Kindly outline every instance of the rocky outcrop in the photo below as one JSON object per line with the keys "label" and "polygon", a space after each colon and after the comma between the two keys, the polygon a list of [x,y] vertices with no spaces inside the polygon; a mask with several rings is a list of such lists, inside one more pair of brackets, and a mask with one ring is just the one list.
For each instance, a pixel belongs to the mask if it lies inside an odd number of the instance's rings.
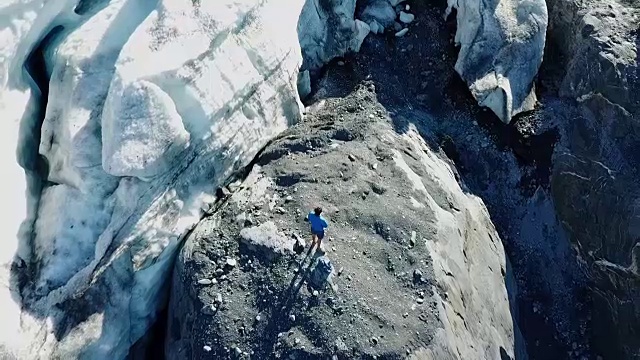
{"label": "rocky outcrop", "polygon": [[601,95],[613,104],[619,105],[630,113],[640,111],[640,95],[637,90],[640,86],[640,80],[638,60],[640,5],[630,2],[607,0],[580,1],[564,0],[554,0],[549,2],[550,20],[549,32],[551,37],[566,58],[566,73],[561,81],[561,95],[578,99],[595,95]]}
{"label": "rocky outcrop", "polygon": [[633,269],[633,249],[637,248],[640,237],[638,209],[640,202],[640,187],[637,182],[640,166],[640,66],[639,62],[640,38],[637,27],[640,20],[640,7],[634,3],[603,0],[593,1],[558,1],[550,1],[550,38],[560,51],[558,63],[564,66],[566,74],[559,82],[560,94],[578,101],[581,111],[564,129],[564,142],[555,155],[552,182],[553,197],[559,217],[564,223],[593,283],[593,326],[596,351],[606,358],[634,359],[640,351],[640,277]]}
{"label": "rocky outcrop", "polygon": [[[170,303],[166,353],[171,359],[219,359],[249,355],[253,358],[297,356],[304,359],[381,356],[438,359],[466,359],[527,358],[509,303],[516,289],[506,289],[510,274],[502,245],[482,201],[464,190],[448,160],[429,147],[411,124],[403,133],[395,133],[385,111],[366,84],[344,99],[328,100],[309,110],[309,115],[267,147],[244,182],[231,186],[236,191],[214,214],[202,221],[188,238],[176,264]],[[309,236],[305,215],[314,205],[322,205],[331,224],[323,244],[325,252],[315,252],[307,246],[303,253],[272,257],[273,250],[263,246],[261,251],[245,246],[247,233],[262,227],[284,239]],[[228,258],[238,262],[236,267],[228,267]]]}
{"label": "rocky outcrop", "polygon": [[509,123],[516,114],[534,109],[536,101],[533,82],[542,61],[543,57],[548,16],[545,2],[541,0],[493,0],[486,2],[459,0],[448,0],[447,15],[454,7],[457,11],[457,28],[454,42],[461,47],[455,69],[469,86],[472,94],[481,106],[489,107],[504,123]]}

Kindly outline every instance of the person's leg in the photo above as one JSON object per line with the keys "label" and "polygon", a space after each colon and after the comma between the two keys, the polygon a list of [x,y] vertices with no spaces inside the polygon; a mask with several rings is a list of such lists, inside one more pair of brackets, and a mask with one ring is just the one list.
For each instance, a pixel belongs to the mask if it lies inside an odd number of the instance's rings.
{"label": "person's leg", "polygon": [[312,242],[310,247],[313,248],[315,245],[318,239],[317,235],[314,233],[312,233]]}
{"label": "person's leg", "polygon": [[318,237],[318,249],[323,252],[324,252],[324,248],[322,247],[322,243],[324,236],[324,232],[318,234],[317,239]]}

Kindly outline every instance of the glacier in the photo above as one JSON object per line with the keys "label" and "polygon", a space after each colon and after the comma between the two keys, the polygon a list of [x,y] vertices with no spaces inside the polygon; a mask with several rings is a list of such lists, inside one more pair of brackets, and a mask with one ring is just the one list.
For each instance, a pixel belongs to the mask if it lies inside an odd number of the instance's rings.
{"label": "glacier", "polygon": [[[1,98],[4,136],[14,141],[3,143],[5,176],[16,183],[3,188],[5,212],[14,216],[2,218],[4,235],[2,283],[2,355],[19,358],[123,358],[131,345],[147,331],[162,303],[163,285],[181,236],[199,221],[203,204],[213,201],[216,188],[232,173],[246,165],[266,142],[302,116],[296,85],[302,58],[296,28],[303,1],[231,1],[199,2],[114,0],[109,2],[45,1],[18,1],[2,6],[2,12],[12,20],[2,22],[2,85]],[[39,61],[39,75],[28,71],[28,59]],[[29,275],[27,280],[9,275],[13,272]]]}

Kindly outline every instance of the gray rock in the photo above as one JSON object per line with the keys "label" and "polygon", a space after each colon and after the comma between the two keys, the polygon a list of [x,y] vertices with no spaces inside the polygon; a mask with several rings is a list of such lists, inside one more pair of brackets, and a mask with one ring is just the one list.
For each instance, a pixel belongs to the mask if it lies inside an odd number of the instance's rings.
{"label": "gray rock", "polygon": [[268,221],[256,227],[244,228],[240,233],[241,242],[251,250],[271,260],[278,256],[288,253],[292,253],[294,249],[295,240],[291,238],[286,237],[279,233],[275,223]]}
{"label": "gray rock", "polygon": [[368,24],[372,33],[376,34],[384,32],[385,28],[375,20],[371,20]]}
{"label": "gray rock", "polygon": [[455,69],[466,82],[479,104],[488,107],[505,123],[509,123],[514,115],[534,108],[536,101],[533,82],[543,58],[547,21],[547,9],[544,0],[523,1],[519,0],[491,0],[484,2],[472,0],[448,0],[447,15],[452,8],[457,8],[457,29],[455,39],[456,44],[461,45]]}
{"label": "gray rock", "polygon": [[408,28],[403,28],[405,29],[400,30],[397,32],[395,34],[396,37],[402,37],[408,33]]}
{"label": "gray rock", "polygon": [[413,14],[404,12],[405,11],[401,11],[399,14],[399,17],[398,17],[400,21],[406,24],[408,24],[414,21],[415,17]]}
{"label": "gray rock", "polygon": [[202,312],[206,315],[214,315],[217,310],[216,306],[214,305],[206,305],[202,308]]}

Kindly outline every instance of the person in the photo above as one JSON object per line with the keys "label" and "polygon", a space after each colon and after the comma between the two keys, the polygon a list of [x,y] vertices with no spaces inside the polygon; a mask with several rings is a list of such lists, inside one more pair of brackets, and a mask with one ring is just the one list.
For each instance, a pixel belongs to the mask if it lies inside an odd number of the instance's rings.
{"label": "person", "polygon": [[318,250],[323,251],[322,245],[322,241],[324,237],[325,233],[325,229],[328,228],[328,222],[321,215],[323,211],[321,207],[317,207],[309,213],[308,218],[311,228],[312,237],[312,241],[311,248],[313,248],[318,241]]}

